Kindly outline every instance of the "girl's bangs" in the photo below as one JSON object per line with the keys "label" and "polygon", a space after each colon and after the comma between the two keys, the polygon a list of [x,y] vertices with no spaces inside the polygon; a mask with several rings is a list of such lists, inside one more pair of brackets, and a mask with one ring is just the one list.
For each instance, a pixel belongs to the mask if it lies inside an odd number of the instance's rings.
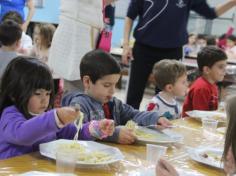
{"label": "girl's bangs", "polygon": [[35,74],[37,74],[37,78],[32,80],[31,80],[33,84],[33,88],[36,89],[44,89],[50,91],[54,90],[53,80],[50,72],[45,71],[45,67],[44,69],[39,69],[38,73]]}

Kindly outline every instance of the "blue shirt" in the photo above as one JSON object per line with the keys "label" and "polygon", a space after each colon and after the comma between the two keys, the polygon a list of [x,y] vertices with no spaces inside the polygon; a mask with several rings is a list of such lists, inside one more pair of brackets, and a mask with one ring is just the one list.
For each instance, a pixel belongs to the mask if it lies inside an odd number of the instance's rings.
{"label": "blue shirt", "polygon": [[25,5],[27,1],[28,0],[0,0],[0,22],[2,18],[7,12],[12,11],[16,11],[21,15],[23,20],[25,19],[24,10]]}
{"label": "blue shirt", "polygon": [[187,25],[190,12],[192,10],[205,17],[205,18],[212,19],[216,18],[217,16],[214,8],[212,8],[207,4],[206,0],[145,0],[131,0],[130,4],[128,9],[127,16],[133,20],[139,17],[137,25],[134,30],[134,36],[137,42],[146,45],[153,47],[162,48],[174,48],[183,46],[187,41],[188,37],[187,30]]}

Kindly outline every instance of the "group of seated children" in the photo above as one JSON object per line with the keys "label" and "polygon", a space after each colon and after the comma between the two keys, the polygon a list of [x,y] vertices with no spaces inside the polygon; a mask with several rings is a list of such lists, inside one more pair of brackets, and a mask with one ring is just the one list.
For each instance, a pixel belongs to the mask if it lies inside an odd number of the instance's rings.
{"label": "group of seated children", "polygon": [[[160,115],[165,117],[170,120],[178,118],[187,116],[186,111],[197,110],[209,110],[207,111],[217,110],[218,106],[219,97],[218,88],[216,84],[218,82],[223,81],[224,77],[226,73],[226,64],[227,56],[223,50],[214,46],[209,46],[204,48],[198,53],[197,58],[198,67],[200,72],[200,75],[193,83],[188,90],[187,73],[184,64],[179,61],[166,59],[158,62],[153,68],[153,72],[156,84],[161,91],[156,95],[155,95],[147,106],[147,111],[157,111]],[[177,96],[186,96],[183,104],[182,111],[182,115],[180,108],[176,99]]]}
{"label": "group of seated children", "polygon": [[[21,22],[17,22],[18,14],[11,12],[0,25],[0,39],[1,43],[0,56],[0,153],[0,159],[5,159],[39,150],[39,144],[51,141],[57,139],[73,139],[77,133],[77,129],[73,122],[80,117],[80,111],[84,114],[84,119],[82,129],[80,130],[78,139],[87,140],[100,140],[114,142],[122,144],[131,144],[135,142],[136,137],[133,131],[124,125],[131,119],[139,125],[144,126],[155,124],[161,129],[171,127],[171,120],[186,116],[186,111],[195,110],[216,110],[218,107],[218,91],[216,83],[223,80],[226,72],[226,61],[227,57],[224,51],[214,46],[208,46],[202,49],[197,55],[197,61],[199,70],[201,75],[191,86],[188,91],[187,74],[185,66],[179,61],[165,59],[155,64],[153,71],[156,83],[161,92],[154,96],[148,105],[146,111],[141,112],[124,103],[120,100],[113,96],[115,92],[116,85],[120,78],[121,70],[120,66],[111,55],[100,50],[94,50],[87,53],[83,58],[78,69],[80,69],[81,78],[84,88],[84,92],[71,92],[65,95],[62,101],[62,107],[54,108],[55,89],[58,85],[58,81],[53,80],[52,72],[47,65],[47,60],[52,38],[55,28],[50,25],[38,25],[35,30],[35,47],[29,53],[28,48],[20,47],[20,43],[22,36]],[[225,152],[231,151],[235,153],[232,139],[230,133],[226,138],[227,142]],[[181,109],[176,99],[177,96],[185,96],[187,92],[181,114]],[[33,53],[39,59],[23,56],[18,56],[19,48],[24,54]],[[228,110],[229,116],[231,121],[233,111]],[[74,108],[79,104],[81,109]],[[224,160],[230,160],[226,156]]]}
{"label": "group of seated children", "polygon": [[64,105],[71,107],[65,107],[53,109],[54,92],[52,76],[49,68],[42,62],[37,59],[19,56],[11,61],[6,68],[2,78],[0,98],[0,157],[2,159],[20,155],[38,150],[39,144],[61,138],[68,139],[73,139],[77,131],[75,126],[72,122],[78,117],[78,113],[75,108],[71,108],[78,103],[81,107],[80,111],[84,113],[84,123],[83,127],[80,131],[79,139],[87,139],[92,140],[98,138],[104,138],[103,140],[116,142],[124,144],[130,144],[134,142],[136,138],[132,131],[125,127],[115,127],[113,133],[113,125],[125,125],[127,121],[132,119],[140,125],[145,125],[156,124],[164,128],[172,125],[166,118],[162,117],[156,112],[141,112],[132,108],[128,105],[124,104],[113,96],[115,90],[115,86],[120,77],[120,65],[115,61],[111,55],[99,50],[88,52],[83,58],[80,67],[82,80],[85,88],[85,92],[72,94],[65,97]]}
{"label": "group of seated children", "polygon": [[[125,127],[127,121],[132,120],[139,124],[144,126],[152,124],[156,124],[163,128],[171,126],[169,119],[175,119],[180,112],[174,96],[181,96],[185,94],[187,89],[186,70],[183,64],[178,61],[164,60],[155,65],[154,71],[157,84],[162,90],[159,94],[154,97],[148,107],[148,111],[141,112],[122,102],[113,96],[115,92],[115,87],[120,77],[121,67],[111,55],[100,50],[94,50],[87,53],[82,59],[80,66],[81,77],[84,87],[84,92],[73,92],[66,95],[63,99],[61,108],[53,108],[54,94],[54,86],[51,72],[47,65],[38,59],[23,56],[19,56],[9,62],[3,74],[0,89],[0,158],[5,159],[39,150],[39,144],[62,138],[67,139],[73,139],[77,133],[77,129],[73,122],[80,117],[80,111],[84,113],[84,122],[78,138],[84,140],[101,140],[115,142],[123,144],[131,144],[137,139],[132,130]],[[199,104],[199,97],[203,96],[200,105],[204,104],[203,110],[213,110],[217,108],[217,100],[218,93],[215,83],[222,80],[225,74],[226,60],[226,55],[222,50],[216,47],[205,47],[198,55],[198,65],[202,74],[191,87],[185,101],[183,114],[186,110],[203,109]],[[230,146],[233,142],[231,137],[228,137],[229,143],[227,150],[232,159],[234,149]],[[228,109],[230,120],[233,112]],[[225,157],[225,164],[231,160]],[[81,109],[74,108],[78,103]],[[169,167],[168,163],[162,161],[162,165],[165,164]],[[159,166],[158,169],[166,169]],[[167,79],[169,75],[171,79]]]}

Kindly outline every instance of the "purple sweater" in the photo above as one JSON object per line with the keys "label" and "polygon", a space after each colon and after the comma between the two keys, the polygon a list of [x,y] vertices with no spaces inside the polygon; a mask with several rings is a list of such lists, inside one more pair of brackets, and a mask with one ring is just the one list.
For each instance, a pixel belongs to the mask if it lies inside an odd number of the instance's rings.
{"label": "purple sweater", "polygon": [[[0,120],[0,159],[4,159],[12,157],[21,155],[39,150],[39,144],[52,141],[58,139],[73,139],[74,136],[77,130],[73,124],[70,124],[61,129],[57,127],[54,115],[55,110],[51,110],[42,114],[27,120],[21,112],[14,106],[9,106],[3,110]],[[85,139],[86,140],[92,139],[88,129],[89,123],[84,124],[79,136],[81,140]]]}

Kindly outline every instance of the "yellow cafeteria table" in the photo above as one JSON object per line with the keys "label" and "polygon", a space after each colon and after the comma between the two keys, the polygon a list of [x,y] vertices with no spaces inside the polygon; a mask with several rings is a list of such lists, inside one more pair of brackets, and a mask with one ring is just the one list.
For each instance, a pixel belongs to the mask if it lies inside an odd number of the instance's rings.
{"label": "yellow cafeteria table", "polygon": [[[198,163],[194,161],[189,158],[186,152],[186,146],[192,147],[196,147],[202,145],[207,146],[222,147],[223,141],[223,135],[219,134],[215,134],[214,139],[207,140],[202,131],[201,127],[201,123],[194,119],[188,118],[183,119],[179,119],[172,122],[179,127],[173,129],[184,136],[184,139],[182,143],[177,143],[174,145],[169,146],[166,157],[176,168],[183,169],[189,171],[197,171],[195,172],[210,176],[220,176],[225,175],[223,170],[218,169]],[[103,167],[95,168],[76,168],[75,174],[82,176],[90,176],[92,175],[97,176],[116,175],[114,176],[128,175],[128,173],[137,171],[143,168],[141,167],[150,167],[145,160],[146,154],[146,150],[145,145],[122,145],[106,143],[107,144],[119,148],[123,153],[125,157],[122,161],[109,165]],[[39,171],[51,172],[55,172],[56,168],[55,161],[40,155],[38,152],[12,158],[5,160],[0,160],[0,175],[12,175],[34,170]]]}

